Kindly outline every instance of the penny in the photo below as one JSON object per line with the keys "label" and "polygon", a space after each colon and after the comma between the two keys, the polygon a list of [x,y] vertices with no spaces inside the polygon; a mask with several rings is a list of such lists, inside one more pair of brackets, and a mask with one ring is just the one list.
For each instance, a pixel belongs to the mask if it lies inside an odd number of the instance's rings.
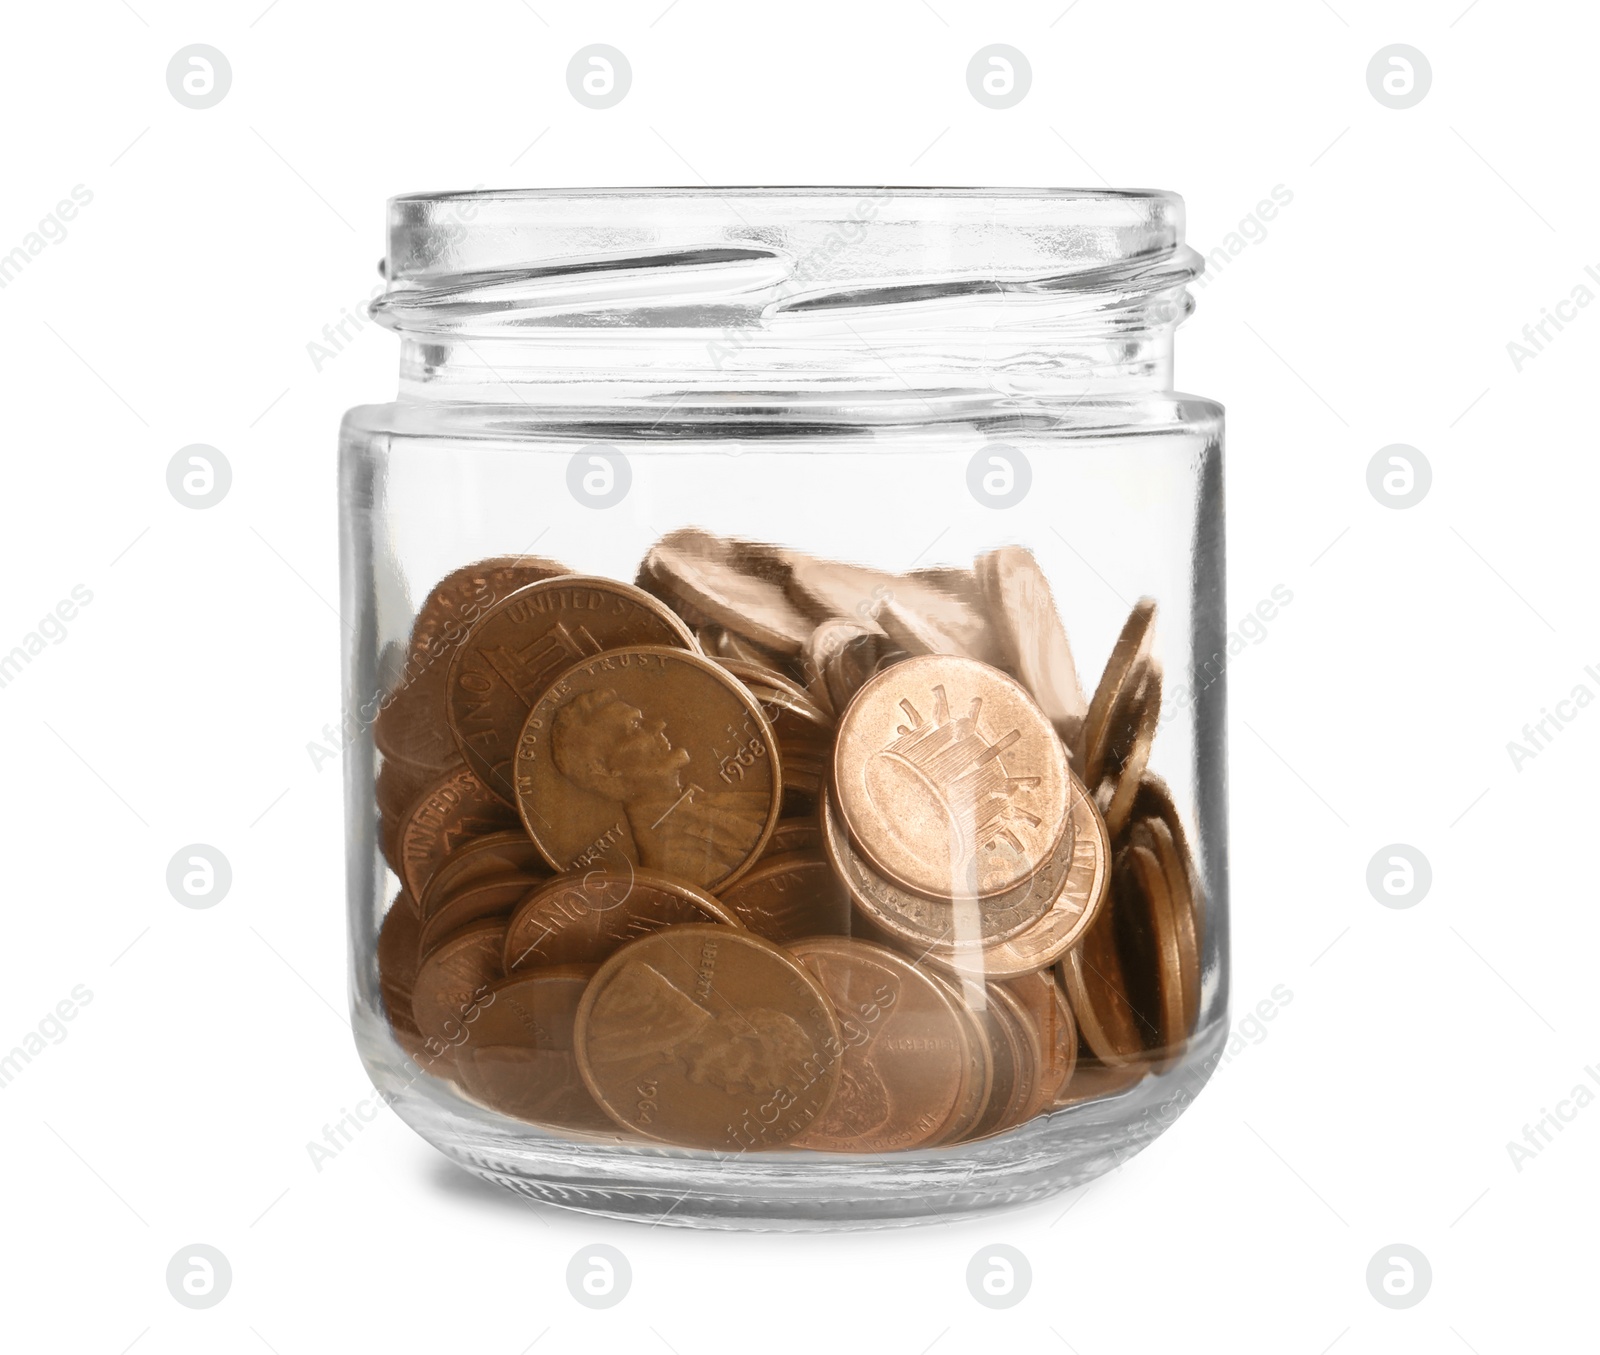
{"label": "penny", "polygon": [[775,942],[785,943],[809,936],[849,934],[850,926],[850,896],[820,852],[802,852],[766,857],[732,886],[724,887],[719,897],[745,927]]}
{"label": "penny", "polygon": [[413,898],[420,898],[435,867],[468,839],[517,827],[514,813],[465,766],[446,772],[417,798],[402,820],[398,838],[399,874]]}
{"label": "penny", "polygon": [[840,1082],[841,1036],[827,993],[795,959],[774,944],[738,928],[691,924],[656,932],[628,943],[606,961],[586,989],[575,1019],[574,1045],[580,1075],[597,1102],[620,1126],[656,1140],[686,1147],[729,1151],[780,1146],[805,1133],[825,1114]]}
{"label": "penny", "polygon": [[720,660],[735,660],[780,673],[783,657],[776,652],[718,625],[705,625],[697,630],[697,639],[703,652]]}
{"label": "penny", "polygon": [[831,728],[832,720],[819,709],[807,689],[780,671],[744,660],[715,657],[717,663],[749,687],[769,689],[816,716],[818,720]]}
{"label": "penny", "polygon": [[1094,788],[1095,799],[1113,836],[1119,836],[1128,822],[1143,773],[1148,763],[1160,715],[1162,684],[1160,667],[1152,660],[1142,665],[1128,700],[1115,708],[1111,717],[1101,779]]}
{"label": "penny", "polygon": [[508,921],[515,908],[532,892],[540,888],[545,877],[510,873],[472,882],[444,898],[423,922],[419,939],[419,956],[425,959],[438,945],[470,923],[487,918],[497,918]]}
{"label": "penny", "polygon": [[766,578],[742,570],[729,560],[728,543],[702,534],[681,533],[662,540],[652,547],[640,569],[640,585],[667,601],[686,616],[723,627],[738,636],[782,655],[797,655],[812,626],[777,584]]}
{"label": "penny", "polygon": [[806,689],[821,709],[834,717],[847,706],[854,693],[875,672],[887,639],[874,623],[836,617],[822,622],[813,630],[803,646],[799,662]]}
{"label": "penny", "polygon": [[933,656],[909,659],[878,674],[862,687],[839,722],[833,771],[840,815],[860,852],[893,882],[934,899],[986,898],[1018,886],[1040,870],[1062,838],[1068,816],[1068,768],[1063,746],[1040,710],[1020,685],[997,670],[970,659]]}
{"label": "penny", "polygon": [[1038,1035],[1040,1066],[1037,1101],[1027,1114],[1028,1119],[1050,1107],[1072,1076],[1078,1055],[1079,1036],[1067,997],[1053,969],[1049,968],[1004,981],[1002,986],[1019,1001]]}
{"label": "penny", "polygon": [[822,838],[820,822],[815,815],[808,814],[800,817],[780,818],[763,851],[762,860],[769,860],[777,856],[795,852],[813,852],[821,850]]}
{"label": "penny", "polygon": [[1183,995],[1181,1028],[1185,1034],[1192,1031],[1198,1018],[1201,989],[1200,921],[1195,894],[1191,888],[1189,867],[1166,823],[1160,818],[1151,817],[1135,823],[1128,833],[1129,844],[1149,847],[1157,858],[1172,911],[1179,965],[1176,977]]}
{"label": "penny", "polygon": [[486,610],[453,655],[448,672],[446,709],[449,723],[462,756],[487,786],[509,804],[516,803],[511,770],[517,739],[529,711],[550,684],[569,666],[608,650],[635,645],[675,646],[690,652],[698,648],[688,627],[658,600],[632,586],[603,578],[570,575],[528,584]]}
{"label": "penny", "polygon": [[441,944],[419,964],[414,986],[413,1013],[415,1023],[433,1053],[449,1057],[467,1039],[470,1026],[477,1018],[491,985],[502,977],[501,962],[505,924],[503,920],[489,919],[473,923]]}
{"label": "penny", "polygon": [[1203,926],[1204,910],[1204,895],[1197,864],[1190,848],[1187,833],[1169,787],[1162,779],[1147,771],[1141,779],[1131,813],[1133,821],[1150,818],[1159,819],[1166,827],[1183,868],[1184,882],[1198,929]]}
{"label": "penny", "polygon": [[821,711],[804,691],[793,684],[777,686],[751,676],[743,681],[758,702],[776,740],[782,765],[785,790],[815,797],[819,792],[831,762],[835,731],[833,721]]}
{"label": "penny", "polygon": [[1130,986],[1119,949],[1117,916],[1128,907],[1125,890],[1115,891],[1108,907],[1104,907],[1078,943],[1059,961],[1059,972],[1085,1046],[1104,1064],[1116,1068],[1140,1059],[1145,1047],[1141,1018],[1130,996]]}
{"label": "penny", "polygon": [[444,716],[448,661],[473,624],[493,602],[532,582],[566,573],[564,565],[534,557],[502,557],[481,561],[454,571],[436,584],[418,610],[407,645],[405,665],[373,721],[374,742],[386,756],[440,772],[461,757]]}
{"label": "penny", "polygon": [[1038,1098],[1041,1058],[1038,1034],[1015,997],[998,984],[986,986],[985,1001],[972,1009],[993,1051],[996,1070],[994,1092],[987,1107],[968,1137],[979,1138],[1014,1127],[1031,1116]]}
{"label": "penny", "polygon": [[1171,899],[1156,853],[1143,845],[1129,844],[1119,854],[1112,889],[1122,895],[1113,916],[1127,980],[1126,993],[1143,1029],[1145,1048],[1155,1056],[1151,1065],[1158,1073],[1179,1059],[1187,1036],[1185,966]]}
{"label": "penny", "polygon": [[950,901],[932,900],[903,888],[876,873],[851,843],[829,790],[822,798],[820,817],[824,854],[862,912],[889,936],[920,953],[947,955],[958,951],[975,952],[973,963],[981,966],[983,947],[996,945],[1027,930],[1050,910],[1065,881],[1072,859],[1071,845],[1065,838],[1046,868],[1014,890],[980,902],[972,898]]}
{"label": "penny", "polygon": [[975,563],[975,573],[1006,660],[1002,665],[1012,671],[1036,699],[1062,738],[1071,746],[1079,736],[1088,709],[1067,636],[1048,581],[1031,551],[1021,546],[1006,546],[979,557]]}
{"label": "penny", "polygon": [[520,827],[469,839],[437,864],[427,883],[418,907],[424,919],[431,917],[449,896],[480,880],[510,874],[549,879],[550,870],[542,855]]}
{"label": "penny", "polygon": [[530,836],[558,871],[632,863],[714,891],[743,875],[760,853],[778,818],[782,788],[779,751],[758,702],[738,680],[712,661],[679,650],[648,646],[615,650],[568,669],[533,707],[518,741],[514,764],[517,803]]}
{"label": "penny", "polygon": [[630,940],[672,926],[693,923],[718,923],[738,927],[739,919],[731,908],[692,885],[632,867],[621,870],[592,869],[561,874],[526,897],[513,914],[505,937],[504,970],[509,974],[544,966],[577,963],[599,964]]}
{"label": "penny", "polygon": [[1097,786],[1104,772],[1109,742],[1116,729],[1112,718],[1116,707],[1127,699],[1138,680],[1140,668],[1151,652],[1156,604],[1152,598],[1139,599],[1122,628],[1085,716],[1075,766],[1088,786]]}
{"label": "penny", "polygon": [[972,1135],[997,1094],[1004,1096],[1008,1092],[998,1092],[996,1086],[998,1056],[993,1047],[990,1034],[977,1009],[984,1005],[982,981],[970,977],[945,975],[932,970],[923,970],[948,993],[962,1019],[967,1040],[968,1052],[961,1094],[952,1116],[930,1146],[942,1146],[966,1139]]}
{"label": "penny", "polygon": [[1148,1066],[1137,1061],[1110,1067],[1098,1061],[1085,1045],[1080,1051],[1073,1073],[1068,1083],[1058,1091],[1051,1109],[1060,1109],[1121,1094],[1142,1082],[1150,1073]]}
{"label": "penny", "polygon": [[939,983],[908,960],[872,943],[842,937],[809,938],[792,944],[790,951],[818,981],[837,1014],[844,1049],[838,1091],[830,1108],[795,1146],[836,1152],[867,1153],[923,1147],[935,1141],[961,1107],[969,1080],[970,1043],[955,1001]]}
{"label": "penny", "polygon": [[418,961],[418,940],[420,932],[420,918],[410,897],[403,888],[393,900],[380,925],[375,948],[380,994],[391,1025],[413,1034],[417,1033],[412,1004]]}
{"label": "penny", "polygon": [[567,964],[503,980],[492,987],[456,1058],[459,1078],[470,1095],[501,1114],[558,1129],[588,1134],[616,1132],[614,1123],[595,1102],[578,1073],[573,1042],[575,1014],[596,966]]}
{"label": "penny", "polygon": [[988,664],[999,664],[1004,657],[995,640],[992,632],[986,625],[972,636],[960,629],[944,626],[892,595],[885,599],[875,614],[875,619],[894,645],[913,656],[928,655],[958,657]]}

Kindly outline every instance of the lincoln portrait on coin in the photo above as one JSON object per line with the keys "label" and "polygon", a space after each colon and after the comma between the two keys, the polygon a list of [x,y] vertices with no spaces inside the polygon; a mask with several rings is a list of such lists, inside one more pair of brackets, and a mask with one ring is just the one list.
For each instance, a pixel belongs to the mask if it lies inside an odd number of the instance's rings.
{"label": "lincoln portrait on coin", "polygon": [[[760,835],[770,810],[770,796],[757,790],[709,790],[684,776],[692,754],[668,740],[665,720],[650,718],[611,689],[579,694],[558,709],[551,724],[551,750],[555,769],[576,786],[621,804],[640,865],[701,884],[719,882],[741,864]],[[708,767],[703,774],[708,780],[716,770]]]}

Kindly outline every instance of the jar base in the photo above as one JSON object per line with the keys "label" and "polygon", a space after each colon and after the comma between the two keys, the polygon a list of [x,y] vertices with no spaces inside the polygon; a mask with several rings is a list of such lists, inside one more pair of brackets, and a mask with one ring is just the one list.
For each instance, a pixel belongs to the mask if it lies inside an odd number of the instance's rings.
{"label": "jar base", "polygon": [[871,1155],[801,1153],[722,1154],[661,1146],[575,1141],[493,1113],[461,1097],[449,1083],[419,1073],[379,1022],[357,1030],[357,1041],[373,1082],[405,1123],[448,1158],[474,1175],[529,1199],[589,1214],[656,1225],[760,1231],[834,1231],[948,1222],[954,1217],[1018,1206],[1082,1185],[1129,1160],[1168,1128],[1187,1108],[1218,1064],[1227,1033],[1225,1014],[1193,1036],[1180,1062],[1121,1094],[1062,1109],[992,1138],[944,1148]]}

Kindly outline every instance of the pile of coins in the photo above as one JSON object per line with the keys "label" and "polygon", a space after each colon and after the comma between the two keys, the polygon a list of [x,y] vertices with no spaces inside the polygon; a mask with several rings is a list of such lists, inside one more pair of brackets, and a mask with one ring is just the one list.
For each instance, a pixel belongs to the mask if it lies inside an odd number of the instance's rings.
{"label": "pile of coins", "polygon": [[1049,584],[1030,551],[1009,545],[958,567],[897,575],[689,529],[658,541],[630,585],[534,558],[492,559],[449,574],[419,608],[401,677],[374,721],[381,850],[401,885],[382,923],[375,957],[387,1019],[405,1052],[487,1108],[567,1135],[726,1151],[785,1148],[860,1153],[950,1145],[998,1133],[1052,1110],[1124,1090],[1179,1059],[1199,1014],[1203,901],[1185,832],[1165,785],[1147,769],[1162,698],[1151,601],[1135,606],[1088,701]]}

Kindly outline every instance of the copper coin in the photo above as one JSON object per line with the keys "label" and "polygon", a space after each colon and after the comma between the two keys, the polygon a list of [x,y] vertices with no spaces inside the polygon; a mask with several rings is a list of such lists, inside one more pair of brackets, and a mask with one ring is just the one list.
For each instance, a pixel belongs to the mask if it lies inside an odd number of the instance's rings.
{"label": "copper coin", "polygon": [[500,981],[491,988],[456,1060],[460,1080],[471,1096],[502,1114],[554,1128],[588,1134],[617,1132],[611,1119],[596,1104],[579,1075],[573,1048],[574,1021],[580,1000],[597,966],[572,965],[552,967]]}
{"label": "copper coin", "polygon": [[487,918],[498,918],[506,922],[523,899],[543,885],[545,877],[510,873],[475,881],[446,896],[423,922],[419,939],[419,955],[424,959],[442,942],[471,923]]}
{"label": "copper coin", "polygon": [[412,1004],[418,961],[418,944],[420,921],[416,907],[403,888],[396,896],[381,923],[375,949],[380,992],[390,1024],[417,1034]]}
{"label": "copper coin", "polygon": [[440,861],[429,878],[418,906],[424,919],[430,918],[447,897],[482,879],[510,874],[549,879],[550,871],[547,863],[520,826],[516,828],[469,839]]}
{"label": "copper coin", "polygon": [[1113,717],[1117,707],[1127,701],[1136,688],[1142,666],[1149,658],[1152,650],[1156,603],[1146,596],[1136,604],[1122,629],[1088,708],[1074,762],[1087,785],[1095,788],[1103,776],[1111,739],[1118,726]]}
{"label": "copper coin", "polygon": [[1147,771],[1141,780],[1131,813],[1132,820],[1157,818],[1166,826],[1183,868],[1183,874],[1198,930],[1203,934],[1204,914],[1204,894],[1198,866],[1190,846],[1186,829],[1169,787],[1162,779]]}
{"label": "copper coin", "polygon": [[1094,790],[1097,805],[1102,811],[1113,837],[1119,836],[1129,820],[1142,776],[1149,761],[1152,743],[1159,723],[1162,687],[1161,669],[1154,661],[1146,661],[1140,669],[1128,700],[1114,709],[1101,778]]}
{"label": "copper coin", "polygon": [[1059,972],[1085,1045],[1104,1064],[1115,1068],[1142,1058],[1145,1043],[1141,1016],[1135,1007],[1119,946],[1117,915],[1129,907],[1125,889],[1116,891],[1074,948],[1068,950],[1059,963]]}
{"label": "copper coin", "polygon": [[372,725],[374,743],[387,761],[405,764],[414,778],[430,778],[462,760],[446,720],[445,705],[445,666],[441,663],[435,667],[423,670],[387,694],[382,700]]}
{"label": "copper coin", "polygon": [[962,1014],[943,986],[908,960],[882,947],[851,938],[829,937],[797,941],[789,949],[817,979],[836,1011],[844,1045],[839,1091],[831,1108],[795,1146],[831,1151],[860,1153],[919,1148],[934,1142],[962,1106],[969,1086],[970,1044]]}
{"label": "copper coin", "polygon": [[768,670],[782,672],[783,657],[778,653],[718,625],[703,625],[696,631],[696,638],[703,652],[720,660],[734,660],[755,665]]}
{"label": "copper coin", "polygon": [[630,942],[607,960],[586,990],[577,1012],[574,1040],[580,1074],[598,1103],[623,1127],[660,1141],[698,1149],[737,1150],[778,1147],[805,1133],[827,1110],[840,1080],[841,1033],[826,993],[798,962],[778,946],[741,929],[711,925],[671,927]]}
{"label": "copper coin", "polygon": [[1113,1067],[1103,1064],[1084,1046],[1080,1051],[1073,1074],[1067,1083],[1058,1091],[1052,1108],[1059,1109],[1121,1094],[1139,1084],[1150,1072],[1148,1065],[1135,1061]]}
{"label": "copper coin", "polygon": [[974,570],[1005,656],[1005,664],[1032,694],[1069,747],[1079,737],[1088,708],[1067,636],[1048,581],[1031,551],[1021,546],[1005,546],[978,558]]}
{"label": "copper coin", "polygon": [[719,897],[745,927],[780,944],[811,936],[848,934],[850,929],[850,896],[820,851],[766,857],[732,886],[724,887]]}
{"label": "copper coin", "polygon": [[[796,554],[789,558],[788,592],[818,621],[837,616],[893,634],[898,625],[912,643],[897,642],[907,650],[926,639],[949,647],[946,652],[974,657],[986,662],[996,662],[1001,658],[992,628],[984,616],[978,598],[967,588],[953,589],[923,573],[896,575],[847,563],[822,560]],[[970,584],[970,575],[960,570],[959,574]]]}
{"label": "copper coin", "polygon": [[1165,822],[1154,817],[1135,822],[1128,835],[1129,844],[1148,847],[1158,860],[1172,914],[1179,964],[1177,980],[1182,992],[1182,1030],[1186,1034],[1192,1031],[1198,1018],[1201,984],[1200,920],[1195,896],[1191,888],[1188,865]]}
{"label": "copper coin", "polygon": [[997,1090],[997,1058],[988,1029],[976,1010],[984,1006],[982,981],[966,976],[949,976],[923,967],[923,972],[940,984],[952,999],[962,1019],[967,1039],[968,1053],[961,1096],[950,1119],[930,1146],[942,1146],[972,1137],[996,1095],[1008,1096],[1007,1090]]}
{"label": "copper coin", "polygon": [[1021,1004],[1038,1034],[1041,1064],[1038,1102],[1028,1113],[1029,1118],[1056,1103],[1056,1099],[1073,1075],[1078,1055],[1079,1037],[1069,1002],[1054,969],[1045,969],[1004,981],[1003,985]]}
{"label": "copper coin", "polygon": [[735,913],[721,902],[691,885],[631,866],[622,870],[591,869],[563,874],[543,885],[520,904],[511,920],[505,939],[504,968],[510,974],[544,966],[577,963],[599,964],[630,940],[672,926],[693,923],[740,925]]}
{"label": "copper coin", "polygon": [[427,788],[411,806],[401,824],[398,842],[401,877],[413,898],[421,898],[433,870],[451,853],[472,838],[517,827],[514,813],[480,781],[469,768],[461,767],[445,773]]}
{"label": "copper coin", "polygon": [[741,659],[707,655],[748,686],[772,689],[787,696],[802,707],[813,710],[821,721],[831,727],[831,719],[816,709],[816,703],[806,688],[777,669]]}
{"label": "copper coin", "polygon": [[470,1027],[478,1015],[492,985],[502,977],[501,962],[505,924],[503,920],[489,919],[474,923],[442,943],[419,965],[414,985],[413,1014],[417,1026],[434,1054],[449,1057],[468,1037]]}
{"label": "copper coin", "polygon": [[1072,859],[1072,843],[1065,838],[1046,868],[1016,889],[983,901],[971,898],[951,901],[932,900],[903,888],[879,875],[857,850],[847,834],[830,791],[822,797],[820,816],[824,853],[856,903],[878,928],[919,954],[937,952],[944,957],[958,951],[977,952],[1023,933],[1049,912],[1064,884]]}
{"label": "copper coin", "polygon": [[[818,705],[833,717],[843,710],[854,693],[875,671],[887,639],[875,623],[847,618],[836,617],[825,620],[816,626],[802,647],[799,663],[806,690]],[[829,680],[830,669],[848,654],[838,685]],[[845,698],[841,703],[837,698],[842,691]]]}
{"label": "copper coin", "polygon": [[774,857],[795,852],[815,852],[821,850],[822,840],[820,821],[815,815],[809,814],[804,816],[780,818],[763,851],[762,860],[769,860]]}
{"label": "copper coin", "polygon": [[810,631],[810,622],[771,580],[740,568],[733,558],[729,543],[702,533],[675,533],[653,545],[641,567],[640,584],[698,623],[712,623],[781,655],[797,655]]}
{"label": "copper coin", "polygon": [[976,661],[950,657],[911,658],[875,676],[860,690],[839,722],[833,769],[838,808],[853,841],[879,872],[902,887],[935,899],[986,898],[1017,887],[1040,870],[1060,842],[1068,820],[1068,767],[1060,739],[1026,691],[1003,673]]}
{"label": "copper coin", "polygon": [[1120,896],[1114,914],[1119,949],[1123,960],[1127,995],[1143,1029],[1145,1048],[1152,1053],[1156,1072],[1171,1066],[1182,1054],[1188,1031],[1186,1012],[1188,1001],[1184,980],[1185,963],[1169,891],[1155,852],[1144,846],[1130,843],[1118,855],[1113,890]]}
{"label": "copper coin", "polygon": [[731,883],[755,861],[778,819],[782,787],[779,752],[758,702],[741,683],[712,661],[674,649],[648,646],[615,650],[568,669],[531,710],[515,750],[515,788],[525,827],[551,863],[562,870],[631,863],[713,890]]}
{"label": "copper coin", "polygon": [[510,805],[516,803],[511,770],[517,739],[531,707],[565,669],[586,658],[623,646],[658,645],[698,649],[689,628],[656,599],[630,585],[603,578],[570,575],[524,586],[487,610],[453,655],[448,675],[446,708],[449,725],[463,756],[482,781]]}
{"label": "copper coin", "polygon": [[987,985],[985,1002],[972,1010],[992,1049],[996,1068],[994,1092],[986,1109],[967,1137],[980,1138],[1015,1127],[1034,1114],[1040,1082],[1041,1054],[1038,1034],[1014,996],[999,985]]}

